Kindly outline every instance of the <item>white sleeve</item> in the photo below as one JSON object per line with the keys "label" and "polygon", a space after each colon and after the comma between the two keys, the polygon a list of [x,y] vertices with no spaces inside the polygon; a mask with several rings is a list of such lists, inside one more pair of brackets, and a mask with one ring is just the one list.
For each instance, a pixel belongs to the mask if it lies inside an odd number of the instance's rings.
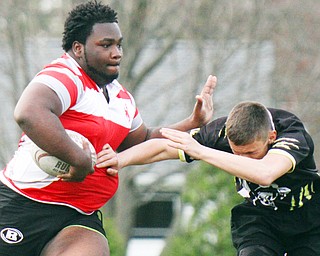
{"label": "white sleeve", "polygon": [[[33,79],[30,83],[36,82],[44,84],[50,88],[56,93],[60,100],[62,105],[62,113],[66,111],[71,106],[72,102],[72,97],[69,90],[76,90],[75,94],[77,98],[75,101],[77,102],[82,90],[82,84],[79,78],[73,74],[69,69],[65,68],[65,69],[50,67],[42,71],[36,76]],[[62,77],[66,78],[67,76],[68,81],[62,81]],[[65,82],[68,82],[70,86],[68,87],[66,86]],[[61,76],[58,75],[61,74]]]}

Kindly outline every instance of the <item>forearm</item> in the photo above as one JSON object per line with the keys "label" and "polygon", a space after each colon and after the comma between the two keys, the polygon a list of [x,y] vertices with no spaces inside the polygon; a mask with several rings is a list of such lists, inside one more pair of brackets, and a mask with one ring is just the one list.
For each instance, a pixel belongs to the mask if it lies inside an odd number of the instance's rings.
{"label": "forearm", "polygon": [[[50,154],[55,156],[64,161],[74,166],[89,166],[90,160],[83,150],[79,147],[70,139],[60,121],[58,117],[54,114],[49,111],[35,111],[30,114],[22,116],[17,114],[16,119],[17,123],[30,139],[41,148]],[[41,121],[46,119],[46,122]]]}
{"label": "forearm", "polygon": [[178,159],[178,150],[170,147],[167,145],[168,140],[164,139],[153,139],[145,142],[132,147],[122,152],[118,153],[118,157],[119,169],[131,165],[140,165],[147,164],[164,160],[173,159]]}
{"label": "forearm", "polygon": [[260,159],[255,159],[232,154],[222,151],[213,149],[203,146],[201,146],[196,155],[198,158],[208,163],[221,169],[230,174],[254,183],[262,185],[268,186],[275,180],[289,171],[292,165],[291,161],[286,157],[281,155],[271,154],[267,154],[264,158]]}
{"label": "forearm", "polygon": [[230,174],[257,184],[268,186],[275,180],[291,170],[294,165],[290,157],[283,153],[283,154],[269,152],[262,158],[251,158],[230,153],[207,147],[198,142],[190,135],[186,133],[170,129],[163,128],[161,131],[164,137],[169,139],[168,145],[176,149],[180,149],[194,159],[201,160],[221,169]]}

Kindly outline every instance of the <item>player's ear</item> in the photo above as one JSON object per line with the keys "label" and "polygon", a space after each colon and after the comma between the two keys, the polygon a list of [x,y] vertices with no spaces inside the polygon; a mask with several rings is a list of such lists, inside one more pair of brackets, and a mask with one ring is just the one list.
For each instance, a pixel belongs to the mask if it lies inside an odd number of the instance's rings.
{"label": "player's ear", "polygon": [[83,51],[83,44],[79,43],[78,41],[74,41],[72,47],[73,55],[74,53],[75,57],[80,58],[82,57]]}
{"label": "player's ear", "polygon": [[269,136],[268,143],[270,144],[274,142],[276,140],[277,134],[276,130],[271,130],[273,131],[269,131]]}

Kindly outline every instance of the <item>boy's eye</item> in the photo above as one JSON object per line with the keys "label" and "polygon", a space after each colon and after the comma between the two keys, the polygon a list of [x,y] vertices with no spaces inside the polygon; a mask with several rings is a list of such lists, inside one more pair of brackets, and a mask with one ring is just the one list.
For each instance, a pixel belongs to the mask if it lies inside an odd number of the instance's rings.
{"label": "boy's eye", "polygon": [[[112,46],[111,44],[105,44],[101,46],[104,48],[108,48]],[[122,49],[122,45],[120,44],[115,45],[117,46],[117,48],[121,50]]]}

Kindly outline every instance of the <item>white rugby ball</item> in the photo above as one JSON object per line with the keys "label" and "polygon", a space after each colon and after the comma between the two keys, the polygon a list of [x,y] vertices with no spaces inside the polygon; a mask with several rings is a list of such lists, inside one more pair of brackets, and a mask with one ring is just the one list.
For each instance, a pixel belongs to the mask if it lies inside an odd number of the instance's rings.
{"label": "white rugby ball", "polygon": [[[61,160],[56,157],[51,155],[37,146],[35,143],[33,143],[31,151],[32,156],[34,160],[38,167],[48,174],[54,176],[58,176],[56,175],[68,173],[71,165]],[[96,163],[97,158],[95,150],[93,146],[87,138],[86,138],[82,135],[74,131],[70,130],[66,130],[67,133],[72,140],[81,148],[83,148],[83,140],[87,141],[89,143],[89,147],[91,152],[92,162],[92,166],[93,168]]]}

